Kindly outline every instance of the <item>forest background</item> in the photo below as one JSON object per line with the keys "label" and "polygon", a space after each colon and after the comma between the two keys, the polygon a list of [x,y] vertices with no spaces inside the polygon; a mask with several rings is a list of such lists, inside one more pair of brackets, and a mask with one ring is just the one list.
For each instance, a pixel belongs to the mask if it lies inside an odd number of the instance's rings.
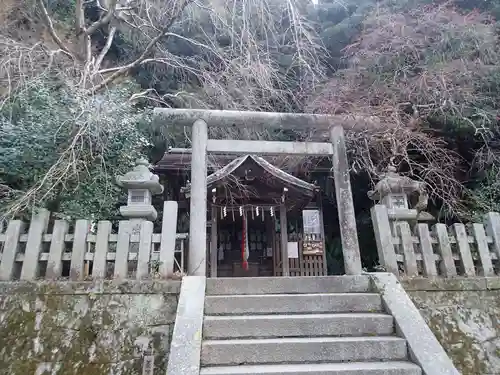
{"label": "forest background", "polygon": [[[430,211],[444,221],[479,220],[486,211],[500,211],[500,60],[499,37],[500,0],[459,0],[453,1],[397,0],[177,0],[3,0],[0,15],[0,216],[28,218],[34,207],[45,207],[61,218],[116,219],[125,194],[115,185],[115,176],[128,171],[140,155],[156,163],[169,146],[190,146],[186,134],[152,124],[153,107],[228,109],[376,116],[381,122],[361,134],[348,132],[348,149],[359,231],[370,230],[369,210],[372,204],[365,195],[391,162],[404,174],[428,184],[431,202]],[[251,129],[238,129],[229,135],[236,138],[304,140],[313,135],[299,132],[257,132]],[[326,211],[330,265],[336,264],[341,253],[334,215],[335,196],[328,194],[332,209]],[[362,238],[363,256],[371,265],[377,263],[373,238]],[[221,129],[212,129],[214,137],[228,137]],[[332,184],[327,175],[320,183]]]}

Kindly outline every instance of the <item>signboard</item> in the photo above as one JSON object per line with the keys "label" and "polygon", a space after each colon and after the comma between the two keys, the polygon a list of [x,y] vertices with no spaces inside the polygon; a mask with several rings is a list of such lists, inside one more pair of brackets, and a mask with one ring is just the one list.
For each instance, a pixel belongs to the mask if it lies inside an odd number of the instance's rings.
{"label": "signboard", "polygon": [[321,225],[321,219],[319,210],[310,209],[308,210],[303,210],[303,229],[304,233],[303,246],[303,256],[320,255],[324,253]]}
{"label": "signboard", "polygon": [[291,259],[295,258],[299,258],[298,247],[298,242],[289,242],[287,243],[288,247],[288,258]]}
{"label": "signboard", "polygon": [[302,214],[303,218],[303,227],[304,235],[306,239],[320,239],[321,235],[321,229],[320,210],[303,210]]}

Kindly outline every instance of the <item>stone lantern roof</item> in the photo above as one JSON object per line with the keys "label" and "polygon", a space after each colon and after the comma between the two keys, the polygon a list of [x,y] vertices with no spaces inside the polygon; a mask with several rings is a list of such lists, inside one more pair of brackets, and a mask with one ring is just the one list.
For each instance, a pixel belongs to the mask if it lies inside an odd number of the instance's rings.
{"label": "stone lantern roof", "polygon": [[423,211],[427,208],[428,200],[428,196],[425,188],[426,184],[423,182],[417,181],[407,176],[403,176],[396,172],[396,167],[393,165],[389,165],[388,171],[382,174],[380,181],[375,185],[374,189],[368,192],[368,197],[375,201],[379,201],[389,207],[408,208],[408,198],[413,194],[418,194],[418,201],[414,207],[418,212]]}
{"label": "stone lantern roof", "polygon": [[121,187],[128,190],[133,189],[147,189],[154,195],[163,193],[163,186],[159,183],[159,179],[158,175],[152,173],[149,169],[149,163],[146,159],[142,158],[136,161],[136,166],[129,172],[122,176],[118,176],[116,179],[117,184]]}
{"label": "stone lantern roof", "polygon": [[425,191],[425,183],[414,180],[411,178],[406,176],[402,176],[396,172],[396,166],[390,165],[387,172],[383,174],[381,180],[375,185],[374,190],[370,190],[368,193],[368,197],[373,200],[380,200],[390,194],[401,194],[410,195],[414,193],[421,193]]}

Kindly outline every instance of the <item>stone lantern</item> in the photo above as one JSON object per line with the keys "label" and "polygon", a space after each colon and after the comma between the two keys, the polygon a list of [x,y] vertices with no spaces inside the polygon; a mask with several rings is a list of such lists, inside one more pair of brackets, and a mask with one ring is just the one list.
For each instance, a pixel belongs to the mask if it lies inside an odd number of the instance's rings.
{"label": "stone lantern", "polygon": [[[374,190],[371,190],[367,193],[369,198],[387,207],[387,209],[392,211],[392,219],[396,221],[404,221],[415,220],[430,221],[434,219],[430,214],[423,211],[427,208],[428,202],[428,195],[425,188],[425,183],[414,180],[409,177],[403,176],[397,173],[395,165],[390,165],[387,172],[382,175],[380,181],[375,185]],[[412,207],[410,207],[409,198],[414,194],[418,194],[418,202]],[[392,226],[394,231],[394,221]]]}
{"label": "stone lantern", "polygon": [[152,221],[157,218],[157,212],[152,205],[152,196],[163,193],[163,187],[159,182],[159,178],[149,170],[149,162],[143,158],[136,161],[136,166],[129,172],[122,176],[117,177],[116,181],[119,186],[128,191],[128,196],[127,205],[120,207],[120,212],[122,216],[130,220],[132,224],[132,233],[137,232],[140,227],[140,223],[145,220]]}

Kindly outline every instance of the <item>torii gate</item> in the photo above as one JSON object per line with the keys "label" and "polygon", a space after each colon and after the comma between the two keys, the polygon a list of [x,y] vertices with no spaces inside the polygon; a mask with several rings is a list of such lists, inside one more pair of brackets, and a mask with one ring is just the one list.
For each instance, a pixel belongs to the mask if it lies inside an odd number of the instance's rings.
{"label": "torii gate", "polygon": [[[344,128],[357,129],[378,126],[377,118],[363,117],[261,112],[156,108],[154,112],[155,120],[169,125],[180,126],[192,126],[192,154],[189,246],[188,275],[206,276],[207,232],[207,153],[247,154],[270,155],[284,154],[288,155],[331,156],[332,161],[345,270],[347,274],[361,274],[362,270],[347,156],[345,143]],[[217,140],[208,138],[208,126],[227,127],[266,127],[286,129],[315,130],[328,130],[330,135],[330,143],[231,140]],[[289,275],[287,262],[283,262],[283,276]]]}

